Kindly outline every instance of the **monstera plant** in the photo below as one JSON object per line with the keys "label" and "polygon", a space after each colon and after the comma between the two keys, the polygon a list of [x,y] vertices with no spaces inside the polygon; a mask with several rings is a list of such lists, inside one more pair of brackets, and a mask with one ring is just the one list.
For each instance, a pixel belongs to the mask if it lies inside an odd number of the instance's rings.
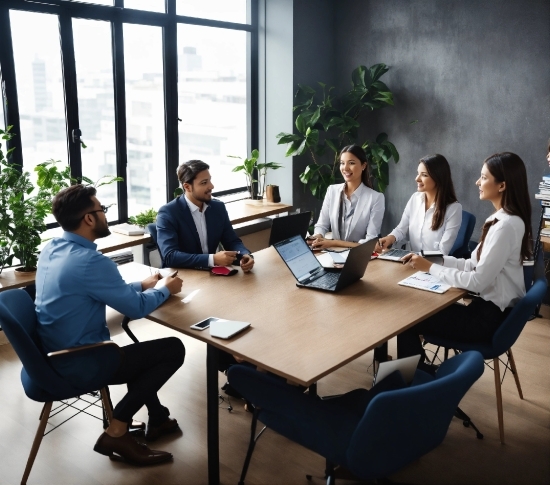
{"label": "monstera plant", "polygon": [[309,188],[312,194],[320,199],[324,198],[328,186],[336,182],[340,176],[338,154],[343,147],[350,144],[361,144],[365,151],[379,191],[383,192],[389,183],[389,174],[388,163],[392,158],[396,164],[399,160],[399,154],[394,144],[390,142],[386,133],[381,133],[373,140],[368,140],[358,143],[359,129],[365,113],[378,109],[393,105],[393,94],[380,78],[389,70],[385,64],[377,64],[370,67],[359,66],[352,73],[352,88],[340,97],[333,94],[335,88],[320,82],[318,88],[300,85],[296,94],[294,110],[297,114],[295,122],[296,131],[292,133],[279,133],[279,144],[288,144],[286,156],[297,156],[308,154],[311,160],[300,177],[300,181]]}

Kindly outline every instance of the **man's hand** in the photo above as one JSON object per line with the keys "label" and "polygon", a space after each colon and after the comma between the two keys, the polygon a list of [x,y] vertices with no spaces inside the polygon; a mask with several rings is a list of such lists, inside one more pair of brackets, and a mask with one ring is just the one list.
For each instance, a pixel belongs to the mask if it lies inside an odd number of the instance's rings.
{"label": "man's hand", "polygon": [[306,238],[306,243],[311,246],[316,240],[323,237],[321,234],[316,234]]}
{"label": "man's hand", "polygon": [[233,264],[237,256],[237,251],[221,251],[214,254],[213,258],[215,266],[227,266]]}
{"label": "man's hand", "polygon": [[240,265],[244,273],[248,272],[253,268],[254,264],[254,259],[250,255],[246,254],[244,255],[243,255],[240,261]]}
{"label": "man's hand", "polygon": [[418,255],[413,253],[411,253],[401,258],[402,264],[407,264],[414,269],[425,272],[429,272],[430,269],[433,263]]}
{"label": "man's hand", "polygon": [[145,279],[141,282],[142,291],[146,291],[145,290],[150,288],[154,288],[157,283],[161,277],[160,273],[155,273],[157,274],[152,275]]}
{"label": "man's hand", "polygon": [[156,289],[161,289],[159,288],[165,287],[169,290],[171,294],[176,294],[181,291],[183,280],[176,276],[167,276],[167,277],[160,279],[155,286]]}

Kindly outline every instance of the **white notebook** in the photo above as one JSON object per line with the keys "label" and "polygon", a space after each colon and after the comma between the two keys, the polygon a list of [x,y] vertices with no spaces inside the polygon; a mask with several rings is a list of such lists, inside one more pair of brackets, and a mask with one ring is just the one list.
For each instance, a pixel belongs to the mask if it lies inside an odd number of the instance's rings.
{"label": "white notebook", "polygon": [[110,229],[115,232],[125,235],[131,236],[142,235],[145,233],[144,229],[138,226],[133,225],[125,223],[112,226],[110,226]]}
{"label": "white notebook", "polygon": [[216,321],[211,322],[209,329],[210,331],[210,335],[217,338],[228,339],[250,326],[250,323],[246,322],[238,321],[233,321],[220,319]]}
{"label": "white notebook", "polygon": [[431,274],[420,271],[397,283],[400,285],[437,293],[441,294],[446,292],[451,286],[442,282]]}

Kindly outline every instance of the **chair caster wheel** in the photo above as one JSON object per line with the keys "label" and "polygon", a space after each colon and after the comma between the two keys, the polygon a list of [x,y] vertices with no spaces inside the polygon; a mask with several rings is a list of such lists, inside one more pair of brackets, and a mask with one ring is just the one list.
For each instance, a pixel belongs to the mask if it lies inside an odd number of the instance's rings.
{"label": "chair caster wheel", "polygon": [[312,475],[307,475],[306,473],[306,479],[309,481],[313,480],[312,479]]}
{"label": "chair caster wheel", "polygon": [[478,432],[477,433],[477,439],[483,439],[484,437],[484,435],[482,433]]}
{"label": "chair caster wheel", "polygon": [[470,426],[470,422],[468,421],[463,421],[463,423],[464,427],[468,427]]}

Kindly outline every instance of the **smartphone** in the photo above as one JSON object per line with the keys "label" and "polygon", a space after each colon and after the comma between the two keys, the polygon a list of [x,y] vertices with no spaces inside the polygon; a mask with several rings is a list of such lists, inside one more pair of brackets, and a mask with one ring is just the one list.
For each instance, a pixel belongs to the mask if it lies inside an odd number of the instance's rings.
{"label": "smartphone", "polygon": [[200,331],[204,330],[209,327],[211,323],[219,320],[219,318],[213,317],[209,317],[189,327],[192,329],[198,330]]}

